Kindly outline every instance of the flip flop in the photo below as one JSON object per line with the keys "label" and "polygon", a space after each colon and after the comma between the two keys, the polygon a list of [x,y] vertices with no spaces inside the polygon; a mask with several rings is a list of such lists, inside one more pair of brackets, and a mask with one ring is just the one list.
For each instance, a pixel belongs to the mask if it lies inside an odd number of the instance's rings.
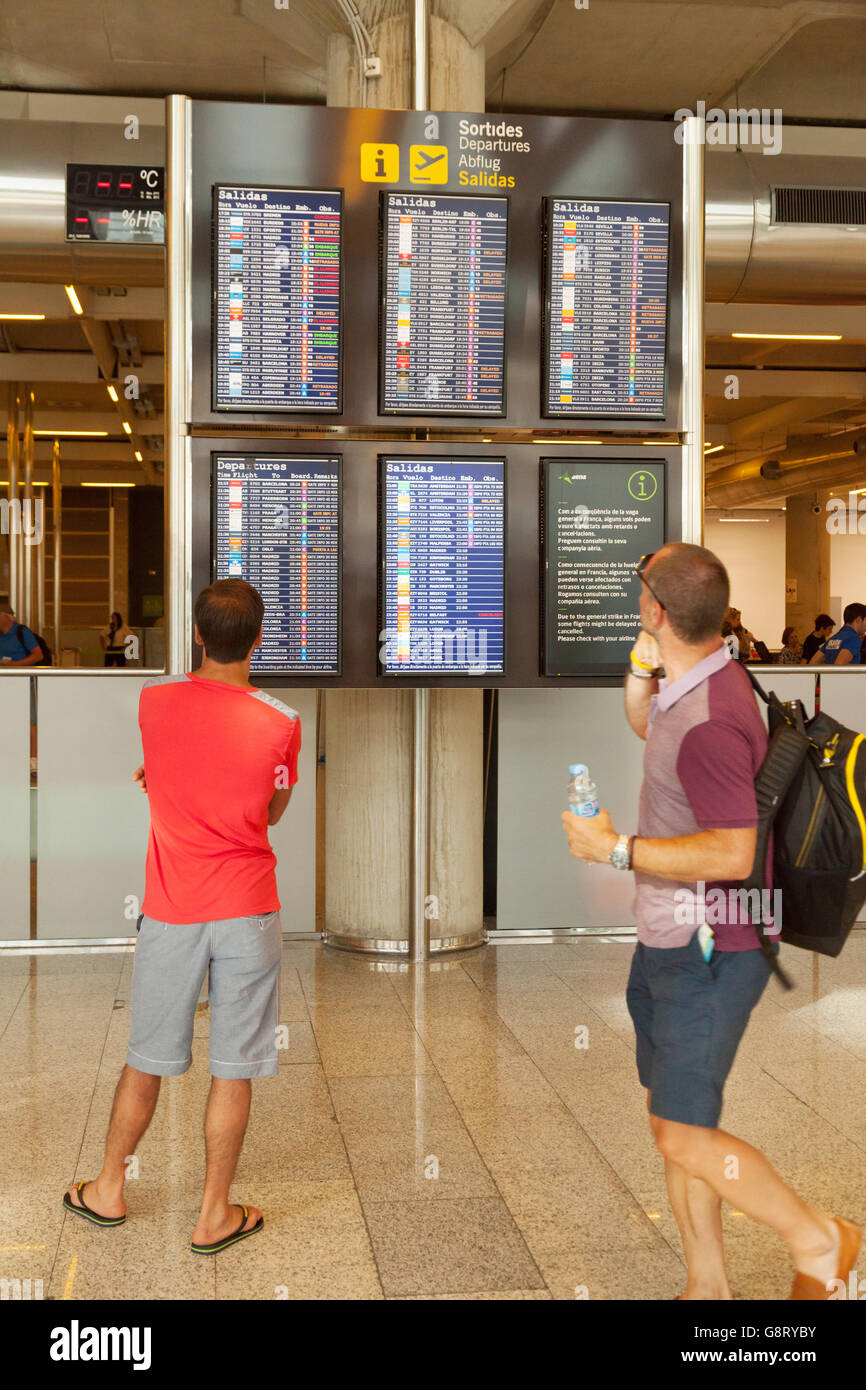
{"label": "flip flop", "polygon": [[66,1209],[99,1226],[108,1227],[118,1226],[124,1224],[127,1218],[125,1214],[119,1217],[108,1217],[100,1215],[86,1205],[83,1196],[83,1189],[86,1185],[86,1180],[80,1182],[75,1186],[81,1206],[74,1204],[67,1190],[63,1195],[63,1204]]}
{"label": "flip flop", "polygon": [[205,1245],[198,1245],[191,1243],[190,1248],[192,1252],[207,1255],[218,1253],[233,1244],[261,1230],[264,1224],[264,1220],[261,1216],[251,1229],[243,1230],[250,1212],[247,1206],[239,1206],[243,1214],[241,1224],[233,1234],[219,1241]]}
{"label": "flip flop", "polygon": [[[842,1218],[833,1218],[840,1232],[840,1242],[839,1257],[836,1278],[846,1285],[860,1246],[862,1232],[858,1226]],[[795,1276],[789,1301],[808,1301],[829,1300],[831,1295],[828,1286],[819,1280],[800,1271],[795,1271]]]}

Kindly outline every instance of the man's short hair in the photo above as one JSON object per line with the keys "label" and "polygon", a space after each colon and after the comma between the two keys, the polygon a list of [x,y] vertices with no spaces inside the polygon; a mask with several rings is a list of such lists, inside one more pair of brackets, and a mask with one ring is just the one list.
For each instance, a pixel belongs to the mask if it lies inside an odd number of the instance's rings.
{"label": "man's short hair", "polygon": [[7,603],[0,602],[0,614],[14,617],[14,609]]}
{"label": "man's short hair", "polygon": [[822,613],[817,615],[814,621],[814,630],[818,630],[830,627],[831,628],[835,626],[834,621],[830,614]]}
{"label": "man's short hair", "polygon": [[244,660],[253,648],[262,626],[264,606],[261,596],[255,588],[242,579],[230,578],[216,581],[201,592],[196,600],[194,612],[195,620],[208,658],[220,664],[228,664]]}
{"label": "man's short hair", "polygon": [[664,546],[649,565],[648,580],[664,607],[673,632],[682,641],[697,644],[719,635],[728,609],[730,588],[728,574],[721,560],[707,548],[687,543],[671,543]]}
{"label": "man's short hair", "polygon": [[856,602],[847,605],[843,612],[843,624],[850,624],[859,619],[866,618],[866,605]]}

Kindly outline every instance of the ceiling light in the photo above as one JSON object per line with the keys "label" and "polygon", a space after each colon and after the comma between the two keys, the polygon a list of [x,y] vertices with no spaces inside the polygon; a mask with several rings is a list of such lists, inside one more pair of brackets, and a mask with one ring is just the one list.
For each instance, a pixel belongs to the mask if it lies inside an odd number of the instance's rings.
{"label": "ceiling light", "polygon": [[43,314],[13,313],[0,312],[0,320],[9,321],[44,321],[47,316]]}
{"label": "ceiling light", "polygon": [[725,445],[723,444],[713,445],[709,443],[704,443],[704,450],[705,454],[713,453],[718,451],[724,449]]}
{"label": "ceiling light", "polygon": [[107,391],[110,397],[115,403],[118,402],[118,396],[115,388],[112,384],[107,386]]}
{"label": "ceiling light", "polygon": [[79,486],[86,487],[118,487],[129,488],[137,486],[134,482],[120,481],[114,482],[82,482]]}
{"label": "ceiling light", "polygon": [[[32,479],[32,486],[46,487],[50,485],[49,482],[40,480]],[[0,486],[5,487],[9,486],[9,481],[0,481]],[[24,487],[23,481],[19,481],[19,489]]]}
{"label": "ceiling light", "polygon": [[66,285],[64,288],[74,312],[78,315],[82,315],[84,311],[73,285]]}
{"label": "ceiling light", "polygon": [[123,429],[128,435],[132,435],[132,431],[131,427],[127,421],[123,419],[122,424]]}
{"label": "ceiling light", "polygon": [[734,338],[749,339],[807,341],[838,341],[842,339],[842,334],[777,333],[763,332],[734,332],[730,335]]}
{"label": "ceiling light", "polygon": [[108,430],[79,430],[73,429],[59,428],[54,430],[46,429],[34,429],[32,434],[41,436],[58,437],[108,437]]}
{"label": "ceiling light", "polygon": [[136,450],[135,455],[136,460],[140,463],[143,462],[142,455],[140,451]]}
{"label": "ceiling light", "polygon": [[603,441],[600,439],[588,439],[582,438],[578,439],[550,438],[533,438],[532,442],[535,444],[554,444],[577,445],[600,445]]}
{"label": "ceiling light", "polygon": [[755,524],[760,523],[769,524],[769,518],[749,518],[727,517],[721,517],[717,519],[719,523],[744,523]]}

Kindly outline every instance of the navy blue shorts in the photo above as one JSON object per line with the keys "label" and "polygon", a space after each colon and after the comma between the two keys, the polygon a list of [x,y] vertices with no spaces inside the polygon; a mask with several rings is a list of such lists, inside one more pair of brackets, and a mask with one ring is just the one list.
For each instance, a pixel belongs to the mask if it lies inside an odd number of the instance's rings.
{"label": "navy blue shorts", "polygon": [[641,1084],[651,1092],[650,1113],[673,1122],[717,1129],[722,1107],[723,1088],[753,1008],[760,999],[770,974],[769,966],[760,948],[731,952],[714,951],[709,962],[705,961],[695,933],[688,945],[677,948],[652,948],[638,942],[632,962],[626,995],[629,1011],[636,1030],[636,1061]]}

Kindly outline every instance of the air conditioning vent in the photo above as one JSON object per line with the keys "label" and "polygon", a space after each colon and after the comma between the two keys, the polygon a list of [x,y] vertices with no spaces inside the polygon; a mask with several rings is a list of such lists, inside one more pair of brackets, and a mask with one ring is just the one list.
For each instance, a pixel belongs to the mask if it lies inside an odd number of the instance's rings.
{"label": "air conditioning vent", "polygon": [[866,189],[798,187],[772,187],[772,224],[843,225],[857,225],[866,224]]}

